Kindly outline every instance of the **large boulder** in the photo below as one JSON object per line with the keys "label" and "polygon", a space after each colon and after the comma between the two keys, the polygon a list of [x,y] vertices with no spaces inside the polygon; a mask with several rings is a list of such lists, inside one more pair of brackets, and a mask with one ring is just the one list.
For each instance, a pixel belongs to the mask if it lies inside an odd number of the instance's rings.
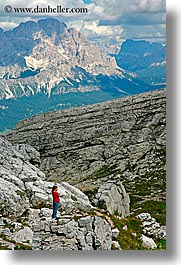
{"label": "large boulder", "polygon": [[[32,154],[36,154],[36,150],[32,149],[26,145],[14,146],[9,142],[0,137],[0,229],[0,234],[3,234],[5,240],[0,242],[0,244],[10,249],[15,249],[17,243],[19,248],[27,249],[31,248],[36,249],[90,250],[110,250],[112,243],[112,233],[110,224],[100,216],[92,216],[87,214],[95,208],[91,204],[88,197],[78,189],[65,182],[59,183],[58,188],[61,195],[61,201],[59,219],[55,222],[51,219],[52,209],[52,196],[51,191],[54,183],[45,181],[45,174],[36,166],[31,164],[31,155],[27,156],[27,150],[31,150]],[[11,245],[7,244],[10,240],[14,243]]]}
{"label": "large boulder", "polygon": [[148,249],[156,249],[157,247],[157,246],[153,239],[148,237],[144,235],[141,236],[142,246]]}
{"label": "large boulder", "polygon": [[89,212],[94,208],[91,204],[88,197],[85,194],[75,187],[66,182],[61,182],[63,183],[58,184],[60,194],[63,194],[61,201],[61,205],[62,211],[64,211],[67,213],[72,213],[78,211],[76,210],[80,210],[84,212]]}
{"label": "large boulder", "polygon": [[17,242],[20,243],[25,243],[32,244],[33,234],[33,232],[29,227],[25,226],[25,227],[14,233],[12,239]]}
{"label": "large boulder", "polygon": [[116,181],[109,181],[104,184],[99,188],[95,198],[94,203],[97,207],[107,210],[110,214],[115,214],[119,215],[123,218],[129,216],[130,214],[129,206],[130,202],[129,196],[120,180]]}

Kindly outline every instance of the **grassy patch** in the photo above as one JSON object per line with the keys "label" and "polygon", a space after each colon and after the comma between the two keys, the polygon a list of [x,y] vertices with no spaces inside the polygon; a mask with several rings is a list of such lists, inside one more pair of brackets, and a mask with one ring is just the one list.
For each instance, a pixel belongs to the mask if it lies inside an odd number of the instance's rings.
{"label": "grassy patch", "polygon": [[32,250],[32,247],[29,245],[24,244],[20,243],[16,243],[15,246],[15,250]]}
{"label": "grassy patch", "polygon": [[17,222],[22,224],[24,226],[28,226],[29,224],[29,218],[27,217],[21,217],[23,216],[17,218]]}
{"label": "grassy patch", "polygon": [[161,250],[166,250],[166,239],[161,239],[158,243],[157,241],[158,249]]}
{"label": "grassy patch", "polygon": [[[119,241],[120,247],[124,250],[148,250],[147,248],[143,247],[140,238],[143,233],[141,225],[142,224],[140,219],[133,218],[131,217],[124,219],[118,219],[116,216],[112,215],[111,218],[116,228],[117,227],[118,228],[120,232],[118,237],[117,238],[118,243]],[[157,245],[156,251],[157,250],[165,250],[166,248],[166,240],[164,239],[158,240],[160,239],[154,239],[154,240]],[[113,247],[112,250],[117,249]]]}
{"label": "grassy patch", "polygon": [[17,195],[19,195],[21,197],[25,196],[27,194],[25,192],[18,190],[16,191]]}
{"label": "grassy patch", "polygon": [[138,209],[134,212],[134,216],[139,214],[143,212],[147,212],[151,214],[151,216],[155,218],[161,225],[166,225],[166,201],[147,201],[143,203],[142,203]]}
{"label": "grassy patch", "polygon": [[116,228],[117,227],[118,228],[120,232],[118,237],[117,239],[120,245],[123,250],[145,250],[145,249],[142,245],[142,243],[140,239],[142,232],[141,224],[141,220],[133,218],[119,219],[114,216],[111,216],[111,218]]}
{"label": "grassy patch", "polygon": [[103,178],[107,176],[109,176],[114,173],[116,166],[114,165],[106,165],[104,166],[99,170],[93,174],[81,179],[81,182],[86,181],[89,179],[94,180]]}

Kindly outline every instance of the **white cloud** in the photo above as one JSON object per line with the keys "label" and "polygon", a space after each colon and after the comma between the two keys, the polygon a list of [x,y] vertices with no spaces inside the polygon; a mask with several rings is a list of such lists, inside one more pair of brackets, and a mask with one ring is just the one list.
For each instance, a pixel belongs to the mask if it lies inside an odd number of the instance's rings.
{"label": "white cloud", "polygon": [[8,30],[8,29],[16,27],[18,24],[19,23],[12,22],[8,22],[2,21],[4,22],[0,22],[0,27],[4,29],[4,30]]}
{"label": "white cloud", "polygon": [[132,11],[143,12],[165,12],[166,6],[166,0],[135,0],[131,1],[129,0],[130,4],[130,8]]}
{"label": "white cloud", "polygon": [[[111,36],[116,39],[124,33],[124,37],[128,38],[132,36],[135,30],[142,36],[148,33],[147,26],[152,24],[159,25],[157,32],[160,32],[164,35],[163,29],[161,28],[165,22],[165,0],[95,0],[91,0],[87,6],[83,0],[30,0],[4,0],[0,2],[0,26],[6,30],[13,27],[23,21],[32,20],[37,21],[39,18],[52,16],[68,24],[68,26],[74,26],[86,33],[88,37],[98,36],[103,37],[107,37]],[[13,7],[36,7],[37,5],[40,7],[46,7],[48,6],[55,7],[60,4],[63,7],[88,7],[88,13],[84,14],[36,14],[24,13],[18,14],[13,12],[7,15],[4,11],[4,7],[9,4]],[[130,30],[129,25],[132,24],[133,26]],[[147,16],[147,19],[143,18]],[[142,27],[143,23],[145,27]],[[133,25],[136,24],[136,27]]]}
{"label": "white cloud", "polygon": [[103,36],[109,36],[120,35],[123,31],[124,29],[119,26],[98,26],[98,21],[94,21],[90,24],[86,23],[84,26],[84,29],[87,30],[91,31],[93,35],[94,34],[95,34]]}

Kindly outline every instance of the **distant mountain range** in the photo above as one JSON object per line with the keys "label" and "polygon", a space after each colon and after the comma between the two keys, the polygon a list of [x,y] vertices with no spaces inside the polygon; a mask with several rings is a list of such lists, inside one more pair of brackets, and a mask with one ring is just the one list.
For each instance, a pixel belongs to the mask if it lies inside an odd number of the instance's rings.
{"label": "distant mountain range", "polygon": [[136,77],[141,80],[147,83],[154,85],[166,85],[166,46],[159,43],[150,42],[142,40],[137,41],[133,40],[126,40],[122,45],[118,55],[116,55],[116,61],[118,66],[128,71],[134,72]]}
{"label": "distant mountain range", "polygon": [[[149,58],[149,63],[143,63],[142,57],[142,53],[137,50],[128,56],[127,51],[138,44],[133,41],[127,41],[122,44],[119,54],[114,56],[108,54],[96,45],[89,41],[79,32],[74,28],[68,28],[66,24],[50,17],[49,19],[42,19],[37,22],[32,21],[21,23],[15,28],[9,31],[4,31],[0,28],[0,131],[13,127],[17,121],[38,113],[70,107],[99,102],[118,97],[140,93],[160,88],[165,86],[164,82],[151,82],[144,77],[145,72],[140,72],[146,69],[148,71],[149,67],[157,67],[158,60],[158,56],[145,56]],[[149,47],[153,48],[150,52],[154,51],[154,47],[145,42],[145,53],[149,53]],[[156,44],[156,48],[162,49],[163,47]],[[49,100],[47,106],[43,103],[48,99]],[[138,53],[137,63],[135,53]],[[159,63],[162,63],[160,54]],[[143,65],[138,67],[138,64]]]}

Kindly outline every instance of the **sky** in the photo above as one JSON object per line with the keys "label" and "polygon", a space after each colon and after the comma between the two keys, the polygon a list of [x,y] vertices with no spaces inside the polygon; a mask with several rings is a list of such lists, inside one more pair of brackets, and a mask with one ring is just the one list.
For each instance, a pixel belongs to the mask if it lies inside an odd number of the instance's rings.
{"label": "sky", "polygon": [[[54,17],[66,23],[70,27],[74,27],[86,35],[88,39],[97,40],[103,40],[116,42],[120,42],[126,39],[143,39],[165,43],[166,41],[166,0],[75,0],[30,0],[4,0],[0,2],[0,27],[6,30],[16,27],[21,22],[25,22],[31,20],[37,21],[39,19],[49,17]],[[77,8],[87,7],[88,12],[83,14],[43,14],[17,13],[13,12],[9,13],[4,13],[4,7],[8,5],[12,7],[30,7],[34,8],[38,6],[43,7],[51,6],[52,8],[61,5],[62,7]]]}

